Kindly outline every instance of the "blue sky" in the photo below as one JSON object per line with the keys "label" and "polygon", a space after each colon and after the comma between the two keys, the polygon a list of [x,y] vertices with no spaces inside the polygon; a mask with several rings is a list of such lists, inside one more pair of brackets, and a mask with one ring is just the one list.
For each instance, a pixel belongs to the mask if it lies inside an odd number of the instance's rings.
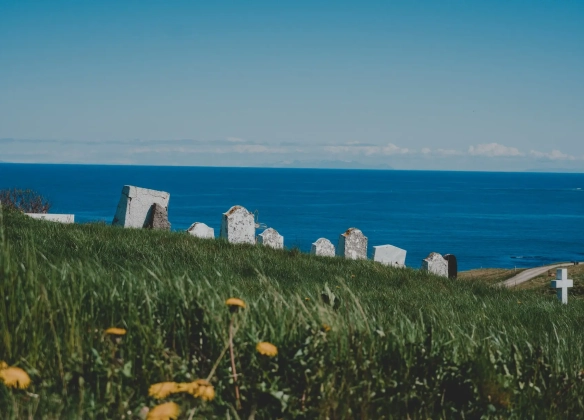
{"label": "blue sky", "polygon": [[106,163],[179,165],[392,167],[399,169],[510,170],[584,170],[584,1],[293,1],[200,2],[194,1],[0,1],[0,160],[9,162]]}

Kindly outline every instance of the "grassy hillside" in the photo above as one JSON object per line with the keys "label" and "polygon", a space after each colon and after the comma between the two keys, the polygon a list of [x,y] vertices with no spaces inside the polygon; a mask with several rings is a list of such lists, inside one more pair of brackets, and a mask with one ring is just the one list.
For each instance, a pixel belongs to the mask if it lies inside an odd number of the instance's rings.
{"label": "grassy hillside", "polygon": [[[28,371],[32,382],[26,391],[0,386],[1,418],[115,418],[138,419],[146,416],[146,407],[173,400],[181,407],[180,419],[218,418],[263,419],[288,418],[372,419],[393,418],[579,418],[584,410],[584,332],[584,302],[577,299],[562,307],[554,296],[532,291],[506,291],[478,281],[452,281],[409,269],[394,269],[371,262],[315,257],[292,250],[278,251],[255,246],[234,246],[219,240],[199,240],[186,234],[112,228],[101,224],[62,225],[32,220],[16,213],[5,213],[0,224],[0,360]],[[148,395],[149,385],[164,381],[188,382],[208,377],[216,393],[210,402],[181,393],[157,401]],[[241,408],[237,401],[228,345],[229,325],[233,319],[235,333],[233,345]],[[229,296],[244,299],[247,307],[232,315],[224,302]],[[279,348],[276,357],[260,355],[255,345],[266,340]],[[128,333],[119,339],[103,334],[108,327],[125,328]]]}

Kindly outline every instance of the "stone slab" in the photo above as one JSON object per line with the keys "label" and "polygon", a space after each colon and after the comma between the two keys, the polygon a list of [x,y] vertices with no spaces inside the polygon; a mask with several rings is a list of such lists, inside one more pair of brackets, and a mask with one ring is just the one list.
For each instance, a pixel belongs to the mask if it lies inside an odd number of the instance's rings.
{"label": "stone slab", "polygon": [[276,249],[283,249],[284,243],[284,237],[278,233],[275,229],[271,228],[266,228],[262,233],[258,235],[257,240],[258,244],[270,247]]}
{"label": "stone slab", "polygon": [[442,277],[448,277],[448,261],[443,258],[441,254],[433,252],[428,255],[426,259],[422,260],[422,264],[421,269]]}
{"label": "stone slab", "polygon": [[57,214],[35,213],[24,213],[28,216],[35,219],[48,221],[61,223],[68,224],[74,223],[74,214]]}
{"label": "stone slab", "polygon": [[242,206],[237,205],[230,208],[227,212],[223,214],[221,226],[220,237],[227,239],[230,243],[239,244],[243,243],[252,244],[256,244],[255,233],[255,224],[254,215]]}
{"label": "stone slab", "polygon": [[348,259],[367,259],[367,247],[368,239],[358,228],[349,228],[347,231],[340,235],[336,251],[337,255],[341,256]]}
{"label": "stone slab", "polygon": [[312,243],[311,250],[312,255],[322,256],[335,257],[335,247],[332,242],[325,238],[319,238],[316,242]]}
{"label": "stone slab", "polygon": [[158,204],[163,207],[168,211],[168,206],[170,193],[127,185],[123,187],[117,209],[113,220],[112,225],[135,228],[142,228],[146,227],[151,216],[151,211],[153,204]]}
{"label": "stone slab", "polygon": [[448,261],[448,277],[453,279],[457,279],[458,270],[457,257],[453,254],[446,254],[445,256],[444,254],[444,259]]}
{"label": "stone slab", "polygon": [[389,266],[398,267],[404,267],[406,258],[407,251],[403,249],[390,245],[382,245],[378,246],[374,246],[373,256],[373,260],[385,265]]}
{"label": "stone slab", "polygon": [[151,207],[148,217],[147,227],[151,229],[158,230],[163,230],[170,231],[171,225],[168,219],[168,213],[166,208],[155,202]]}
{"label": "stone slab", "polygon": [[188,233],[196,237],[206,239],[215,239],[214,229],[208,226],[204,223],[198,222],[194,222],[187,230]]}

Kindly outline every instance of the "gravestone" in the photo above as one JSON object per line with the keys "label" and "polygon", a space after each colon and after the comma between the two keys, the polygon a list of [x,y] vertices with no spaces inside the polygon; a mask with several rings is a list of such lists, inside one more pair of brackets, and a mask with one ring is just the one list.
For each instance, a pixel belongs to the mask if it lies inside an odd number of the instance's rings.
{"label": "gravestone", "polygon": [[404,267],[405,263],[406,255],[407,251],[397,247],[390,245],[383,245],[379,246],[374,246],[373,260],[381,263],[388,266],[399,267]]}
{"label": "gravestone", "polygon": [[438,253],[431,252],[426,259],[422,260],[422,270],[427,271],[436,275],[444,277],[448,277],[448,262]]}
{"label": "gravestone", "polygon": [[215,237],[214,233],[214,229],[210,227],[203,223],[195,222],[187,229],[187,232],[192,235],[199,238],[212,239]]}
{"label": "gravestone", "polygon": [[284,237],[278,233],[275,229],[269,228],[264,230],[261,234],[258,235],[257,240],[258,244],[260,244],[276,249],[283,249]]}
{"label": "gravestone", "polygon": [[456,279],[458,271],[457,260],[456,256],[452,254],[445,254],[443,258],[448,261],[448,277],[452,279]]}
{"label": "gravestone", "polygon": [[358,228],[349,228],[347,231],[340,235],[336,251],[337,255],[350,259],[367,259],[367,245],[368,239]]}
{"label": "gravestone", "polygon": [[57,214],[35,213],[24,213],[28,216],[35,219],[61,223],[68,224],[74,223],[74,214]]}
{"label": "gravestone", "polygon": [[567,304],[568,300],[568,288],[573,287],[573,280],[568,279],[567,269],[561,268],[556,270],[556,280],[551,281],[551,288],[555,288],[556,290],[558,300],[563,304]]}
{"label": "gravestone", "polygon": [[319,238],[316,242],[312,243],[311,250],[312,255],[322,256],[335,257],[335,248],[333,244],[329,240],[325,238]]}
{"label": "gravestone", "polygon": [[152,214],[152,208],[153,204],[158,204],[168,212],[168,206],[170,194],[166,192],[162,191],[153,190],[127,185],[123,187],[117,209],[113,220],[112,225],[122,226],[128,228],[142,228],[147,226],[150,221]]}
{"label": "gravestone", "polygon": [[166,208],[155,202],[151,207],[150,211],[147,217],[147,222],[146,227],[151,229],[158,230],[163,230],[170,231],[171,225],[168,219],[168,213]]}
{"label": "gravestone", "polygon": [[244,207],[236,205],[236,206],[231,207],[229,211],[223,214],[222,222],[221,226],[220,237],[227,239],[231,243],[237,244],[242,243],[255,244],[255,224],[254,215],[244,208]]}

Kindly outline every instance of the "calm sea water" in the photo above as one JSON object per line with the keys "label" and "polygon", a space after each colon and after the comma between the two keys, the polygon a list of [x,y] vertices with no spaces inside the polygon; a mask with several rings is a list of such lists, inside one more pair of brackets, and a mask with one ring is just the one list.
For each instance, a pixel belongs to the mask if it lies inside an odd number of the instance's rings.
{"label": "calm sea water", "polygon": [[460,270],[487,267],[529,267],[557,261],[584,260],[584,174],[446,172],[238,168],[53,165],[0,164],[0,188],[17,187],[34,189],[51,199],[53,213],[74,213],[77,222],[104,221],[111,223],[123,185],[127,184],[170,192],[169,217],[173,230],[184,230],[196,221],[205,222],[219,232],[221,214],[237,203],[258,212],[259,221],[278,230],[285,238],[285,245],[309,252],[311,243],[320,237],[326,237],[336,244],[339,235],[351,226],[361,229],[369,239],[369,246],[391,244],[408,250],[406,265],[419,268],[421,260],[431,252],[457,254]]}

